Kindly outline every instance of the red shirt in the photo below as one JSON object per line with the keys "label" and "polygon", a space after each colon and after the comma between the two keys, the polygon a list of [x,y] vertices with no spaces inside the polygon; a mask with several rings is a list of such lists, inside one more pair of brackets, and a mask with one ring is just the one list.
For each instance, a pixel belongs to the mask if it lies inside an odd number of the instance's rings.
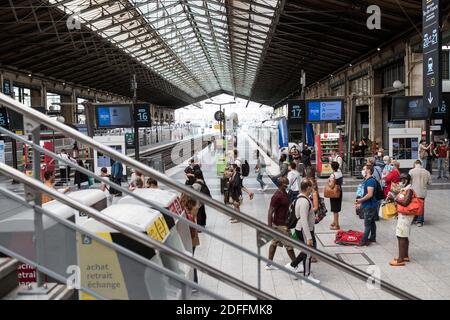
{"label": "red shirt", "polygon": [[441,158],[447,158],[447,153],[450,149],[450,147],[447,147],[442,145],[437,148],[438,153],[438,157]]}
{"label": "red shirt", "polygon": [[288,196],[286,192],[282,192],[278,189],[274,194],[271,199],[270,207],[274,208],[273,223],[274,224],[278,226],[285,226],[286,224],[286,220],[289,208],[289,200]]}
{"label": "red shirt", "polygon": [[390,192],[392,183],[398,183],[400,179],[400,171],[395,168],[386,176],[385,180],[385,184],[384,193],[386,198],[388,196],[386,195]]}

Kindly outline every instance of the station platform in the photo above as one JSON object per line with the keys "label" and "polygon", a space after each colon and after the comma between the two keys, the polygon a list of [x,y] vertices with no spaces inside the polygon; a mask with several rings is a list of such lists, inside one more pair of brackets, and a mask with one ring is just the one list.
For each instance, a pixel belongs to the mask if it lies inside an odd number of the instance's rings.
{"label": "station platform", "polygon": [[[334,244],[335,231],[330,230],[331,212],[316,228],[318,249],[323,251],[367,272],[374,269],[379,273],[381,279],[423,299],[450,299],[450,216],[450,199],[448,195],[450,183],[445,180],[437,180],[435,175],[426,202],[425,225],[421,228],[413,226],[410,239],[410,252],[411,262],[404,267],[392,267],[387,263],[397,255],[398,249],[395,234],[396,220],[377,222],[377,243],[365,247],[341,246]],[[254,286],[258,284],[258,260],[205,234],[200,233],[200,244],[195,251],[195,257]],[[248,161],[250,165],[250,175],[244,179],[244,185],[254,193],[253,201],[244,192],[244,201],[240,211],[266,223],[270,198],[277,188],[266,175],[263,180],[270,186],[265,192],[257,191],[259,184],[253,169],[256,162],[254,155],[258,147],[254,141],[242,132],[238,139],[239,157]],[[320,261],[312,265],[312,272],[315,278],[320,280],[323,286],[338,292],[351,299],[361,299],[388,300],[396,298],[378,289],[369,289],[366,283]],[[333,295],[309,284],[305,284],[278,270],[266,271],[262,262],[260,268],[262,289],[281,299],[319,300],[326,299],[337,299]],[[257,253],[256,232],[242,223],[231,224],[229,217],[207,207],[207,229],[212,231],[252,251]],[[343,207],[340,219],[342,229],[364,231],[363,221],[356,214],[353,206],[356,189],[361,180],[345,176]],[[216,155],[214,150],[206,147],[195,156],[202,166],[202,170],[213,197],[217,200],[223,201],[223,196],[220,191],[220,180],[216,173]],[[229,299],[246,300],[252,297],[199,272],[199,284]],[[167,175],[181,183],[185,182],[184,170],[188,163],[183,163],[166,171]],[[0,184],[15,193],[23,195],[23,185],[11,185],[11,180],[0,177]],[[278,248],[275,257],[275,262],[284,265],[290,261],[284,248]],[[278,164],[265,155],[267,165],[267,171],[273,175],[278,171]],[[262,254],[267,256],[269,247],[269,243],[260,248]],[[209,298],[197,292],[193,297],[200,300]],[[318,178],[319,186],[322,190],[327,180]],[[120,198],[113,198],[113,203],[117,202]],[[328,209],[330,203],[325,199]],[[161,184],[162,190],[167,188]]]}
{"label": "station platform", "polygon": [[[398,255],[397,239],[395,235],[396,220],[381,220],[377,222],[377,242],[367,247],[347,247],[334,244],[335,232],[329,229],[332,213],[328,213],[326,218],[316,226],[318,248],[364,271],[375,267],[379,272],[381,280],[387,281],[423,299],[450,299],[450,253],[450,199],[448,195],[450,184],[442,180],[435,181],[435,176],[426,201],[425,225],[421,228],[413,226],[410,239],[410,252],[411,262],[404,267],[391,267],[388,262]],[[204,234],[200,234],[200,244],[195,253],[196,258],[206,262],[253,285],[257,286],[257,260]],[[244,193],[244,199],[241,211],[263,222],[267,222],[267,213],[271,197],[277,188],[267,176],[263,179],[270,187],[264,192],[258,192],[259,184],[253,169],[256,162],[253,155],[258,146],[245,134],[240,134],[238,140],[238,149],[241,159],[246,159],[250,164],[250,175],[244,179],[244,185],[255,193],[253,200],[249,200],[248,195]],[[334,290],[351,299],[397,299],[378,289],[369,290],[366,283],[328,265],[320,261],[312,264],[312,274],[326,287]],[[281,299],[336,299],[334,296],[309,284],[304,284],[279,270],[267,271],[261,262],[261,284],[263,289]],[[228,217],[207,207],[207,228],[243,246],[256,252],[256,232],[241,223],[232,224]],[[343,207],[340,218],[341,229],[364,231],[364,222],[355,214],[354,203],[356,187],[362,180],[348,177],[345,180]],[[216,167],[214,161],[214,151],[205,149],[196,156],[202,164],[202,170],[213,197],[222,202],[224,197],[220,192],[220,181],[216,174]],[[199,272],[199,283],[204,286],[231,299],[249,299],[250,297]],[[182,184],[185,180],[184,171],[185,163],[165,172]],[[283,265],[290,261],[284,248],[278,248],[274,260]],[[276,171],[277,164],[271,159],[270,172]],[[268,254],[269,243],[260,249],[263,254]],[[318,179],[319,187],[323,187],[327,179]],[[329,202],[326,198],[326,204],[329,209]],[[199,294],[198,299],[206,298]]]}

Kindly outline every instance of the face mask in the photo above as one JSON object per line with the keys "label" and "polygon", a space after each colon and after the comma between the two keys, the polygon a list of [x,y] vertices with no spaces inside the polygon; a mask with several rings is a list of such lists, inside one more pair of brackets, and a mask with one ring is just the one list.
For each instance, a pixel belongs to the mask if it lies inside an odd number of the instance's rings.
{"label": "face mask", "polygon": [[386,164],[387,166],[388,163],[389,162],[385,160],[384,162],[383,160],[384,164]]}
{"label": "face mask", "polygon": [[381,157],[382,155],[382,153],[380,152],[378,152],[378,156]]}
{"label": "face mask", "polygon": [[363,177],[366,177],[366,171],[364,170],[362,170],[361,173]]}

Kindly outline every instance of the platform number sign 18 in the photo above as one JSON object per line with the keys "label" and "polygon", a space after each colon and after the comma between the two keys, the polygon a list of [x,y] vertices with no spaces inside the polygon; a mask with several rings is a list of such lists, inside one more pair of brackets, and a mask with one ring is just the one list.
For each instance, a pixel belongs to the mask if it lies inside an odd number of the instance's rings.
{"label": "platform number sign 18", "polygon": [[151,127],[151,122],[150,105],[148,104],[136,104],[135,107],[135,119],[134,119],[138,127]]}
{"label": "platform number sign 18", "polygon": [[9,129],[8,115],[7,114],[6,108],[2,107],[0,107],[0,126],[4,128]]}
{"label": "platform number sign 18", "polygon": [[438,110],[442,101],[442,84],[440,71],[441,49],[440,18],[441,14],[440,5],[440,0],[422,0],[423,4],[423,70],[423,100],[424,106],[426,106],[435,113],[443,110]]}

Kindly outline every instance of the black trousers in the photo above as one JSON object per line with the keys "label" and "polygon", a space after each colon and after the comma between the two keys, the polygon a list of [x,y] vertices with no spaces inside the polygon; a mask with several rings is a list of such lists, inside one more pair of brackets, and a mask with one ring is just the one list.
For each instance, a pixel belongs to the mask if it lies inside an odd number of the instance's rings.
{"label": "black trousers", "polygon": [[69,179],[69,173],[68,169],[70,168],[61,168],[59,169],[60,175],[60,181],[64,183],[71,181]]}
{"label": "black trousers", "polygon": [[202,205],[199,209],[197,215],[197,224],[204,227],[206,226],[206,209],[204,205]]}
{"label": "black trousers", "polygon": [[[290,265],[295,268],[296,267],[302,262],[303,262],[303,272],[304,276],[308,276],[310,275],[311,267],[311,262],[312,256],[309,254],[305,253],[301,251],[294,261]],[[306,244],[306,241],[302,231],[295,230],[296,234],[300,241]],[[314,244],[315,236],[313,230],[311,233],[313,241],[313,246],[314,248]]]}

